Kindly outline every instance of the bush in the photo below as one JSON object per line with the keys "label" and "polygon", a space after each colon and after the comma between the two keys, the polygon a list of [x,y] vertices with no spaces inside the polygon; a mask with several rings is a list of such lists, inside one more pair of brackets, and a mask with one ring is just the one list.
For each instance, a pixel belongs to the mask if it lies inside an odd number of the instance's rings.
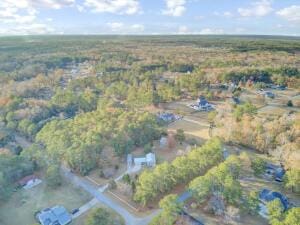
{"label": "bush", "polygon": [[50,165],[47,170],[46,173],[46,175],[47,185],[51,187],[57,187],[61,185],[62,181],[61,174],[60,175],[59,165]]}
{"label": "bush", "polygon": [[288,100],[287,105],[289,107],[293,107],[293,102],[290,100]]}
{"label": "bush", "polygon": [[127,184],[130,184],[131,183],[131,179],[129,174],[125,174],[122,178],[122,181]]}
{"label": "bush", "polygon": [[96,208],[98,209],[94,209],[91,213],[90,212],[86,219],[84,223],[84,225],[109,225],[114,224],[114,219],[113,221],[112,216],[106,209],[100,208]]}
{"label": "bush", "polygon": [[152,150],[152,148],[151,143],[150,145],[149,143],[145,145],[144,148],[144,153],[147,154],[151,152]]}
{"label": "bush", "polygon": [[255,158],[251,163],[251,168],[253,169],[254,175],[258,176],[258,175],[262,174],[265,170],[266,163],[263,159],[259,158]]}
{"label": "bush", "polygon": [[185,141],[185,137],[184,130],[180,129],[177,129],[177,131],[175,135],[175,139],[181,144]]}

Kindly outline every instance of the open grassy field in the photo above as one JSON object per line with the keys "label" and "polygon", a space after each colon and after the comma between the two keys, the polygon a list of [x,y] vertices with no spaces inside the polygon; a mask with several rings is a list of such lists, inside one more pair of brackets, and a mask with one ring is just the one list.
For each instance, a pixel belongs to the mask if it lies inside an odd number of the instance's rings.
{"label": "open grassy field", "polygon": [[[188,121],[184,119],[182,120],[180,120],[173,123],[168,126],[168,130],[171,131],[176,132],[177,129],[181,129],[184,130],[185,134],[189,137],[193,138],[197,137],[203,140],[204,140],[209,138],[209,130],[207,126],[201,126],[200,124],[196,123],[197,122],[200,122],[201,124],[201,120],[200,119]],[[192,121],[197,121],[195,122],[191,122]]]}
{"label": "open grassy field", "polygon": [[35,223],[34,213],[39,210],[56,205],[62,205],[69,211],[75,208],[78,208],[92,198],[87,193],[76,188],[71,184],[67,182],[63,182],[62,186],[56,189],[51,189],[47,187],[45,183],[43,183],[29,190],[21,189],[14,193],[11,199],[6,203],[0,206],[0,224],[3,225],[30,225]]}

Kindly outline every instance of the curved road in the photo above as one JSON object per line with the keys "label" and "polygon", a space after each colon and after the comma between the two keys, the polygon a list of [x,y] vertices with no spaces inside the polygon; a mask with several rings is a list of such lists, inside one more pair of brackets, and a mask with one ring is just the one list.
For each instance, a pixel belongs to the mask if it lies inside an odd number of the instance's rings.
{"label": "curved road", "polygon": [[104,204],[114,210],[118,213],[124,218],[126,225],[147,225],[151,221],[153,217],[159,213],[159,210],[154,211],[153,213],[145,217],[137,217],[129,212],[121,205],[120,205],[111,199],[109,198],[99,191],[93,186],[78,176],[70,172],[67,168],[63,167],[62,166],[62,170],[65,177],[71,181],[71,182],[80,187],[91,194],[95,198],[100,202]]}

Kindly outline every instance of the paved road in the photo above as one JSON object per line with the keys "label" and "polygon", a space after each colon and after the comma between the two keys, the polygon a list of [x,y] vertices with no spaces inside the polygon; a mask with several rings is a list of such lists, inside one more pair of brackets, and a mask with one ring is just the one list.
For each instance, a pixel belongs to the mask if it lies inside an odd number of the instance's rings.
{"label": "paved road", "polygon": [[95,198],[93,198],[93,199],[82,206],[80,207],[78,212],[72,215],[72,219],[74,219],[80,216],[87,211],[94,207],[98,202],[99,201]]}
{"label": "paved road", "polygon": [[129,212],[122,206],[117,203],[100,192],[93,186],[78,176],[70,172],[67,168],[63,167],[62,168],[62,169],[64,176],[76,185],[82,188],[93,196],[100,202],[104,204],[112,209],[118,213],[124,218],[126,225],[146,225],[151,221],[154,216],[158,214],[159,210],[158,210],[147,216],[142,218],[137,217]]}

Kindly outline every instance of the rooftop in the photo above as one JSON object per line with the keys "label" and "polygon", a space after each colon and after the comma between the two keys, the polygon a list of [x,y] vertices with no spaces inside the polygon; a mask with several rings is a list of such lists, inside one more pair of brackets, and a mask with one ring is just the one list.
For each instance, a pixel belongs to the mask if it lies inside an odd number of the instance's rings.
{"label": "rooftop", "polygon": [[281,201],[282,205],[284,208],[284,210],[287,210],[289,206],[289,203],[286,197],[280,193],[278,192],[274,192],[268,189],[263,189],[259,194],[259,199],[264,202],[270,202],[276,199],[279,199]]}
{"label": "rooftop", "polygon": [[65,225],[71,222],[71,216],[63,206],[53,206],[55,207],[45,209],[40,212],[37,214],[37,218],[42,225]]}

